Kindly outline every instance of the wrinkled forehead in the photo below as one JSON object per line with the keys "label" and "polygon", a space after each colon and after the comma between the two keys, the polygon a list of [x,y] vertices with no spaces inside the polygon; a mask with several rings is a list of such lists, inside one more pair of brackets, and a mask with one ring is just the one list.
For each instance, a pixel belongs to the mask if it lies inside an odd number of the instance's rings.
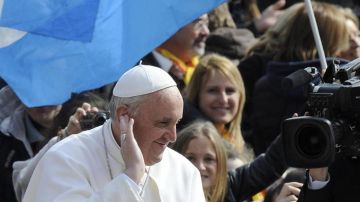
{"label": "wrinkled forehead", "polygon": [[182,118],[183,108],[183,100],[181,95],[177,87],[170,87],[154,93],[150,94],[139,107],[138,115],[142,117],[147,117],[150,119],[160,119],[166,117],[173,120],[177,120]]}
{"label": "wrinkled forehead", "polygon": [[161,107],[163,107],[159,104],[167,104],[171,106],[173,106],[171,105],[177,106],[183,102],[182,96],[180,92],[176,86],[172,86],[174,87],[169,87],[153,93],[149,94],[146,99],[144,103],[143,101],[143,105],[147,105],[154,108]]}

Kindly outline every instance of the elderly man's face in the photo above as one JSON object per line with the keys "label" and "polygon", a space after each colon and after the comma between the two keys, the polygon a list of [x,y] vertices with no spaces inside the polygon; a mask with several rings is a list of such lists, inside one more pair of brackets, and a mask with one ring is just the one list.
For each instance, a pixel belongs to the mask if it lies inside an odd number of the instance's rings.
{"label": "elderly man's face", "polygon": [[161,161],[163,153],[168,144],[176,140],[176,123],[182,118],[183,108],[183,101],[180,93],[177,87],[171,87],[155,93],[142,104],[134,117],[134,135],[142,152],[146,165],[151,165]]}
{"label": "elderly man's face", "polygon": [[205,14],[200,17],[196,20],[182,28],[173,36],[173,40],[176,40],[178,46],[181,46],[184,51],[187,52],[188,57],[200,56],[204,54],[205,52],[205,42],[208,36],[209,36],[208,21],[208,16]]}

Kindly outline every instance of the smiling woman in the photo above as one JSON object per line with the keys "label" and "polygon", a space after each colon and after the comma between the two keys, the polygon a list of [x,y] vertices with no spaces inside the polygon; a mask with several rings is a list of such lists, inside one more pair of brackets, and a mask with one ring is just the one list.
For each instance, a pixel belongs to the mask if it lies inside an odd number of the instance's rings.
{"label": "smiling woman", "polygon": [[[252,156],[245,145],[242,134],[240,125],[241,125],[243,109],[245,98],[245,92],[243,80],[236,66],[230,60],[223,56],[216,54],[208,54],[200,59],[200,63],[196,68],[187,89],[187,97],[189,102],[185,102],[184,117],[179,128],[184,125],[200,117],[203,119],[210,120],[216,127],[222,137],[234,145],[241,154],[244,162],[250,162]],[[199,117],[189,117],[194,114],[191,110],[195,110],[200,114]]]}
{"label": "smiling woman", "polygon": [[205,195],[208,202],[218,202],[224,200],[227,187],[227,171],[225,150],[222,144],[222,141],[217,131],[217,130],[211,122],[202,122],[195,122],[179,132],[177,141],[175,143],[172,148],[182,154],[194,164],[198,169],[200,171],[202,183]]}

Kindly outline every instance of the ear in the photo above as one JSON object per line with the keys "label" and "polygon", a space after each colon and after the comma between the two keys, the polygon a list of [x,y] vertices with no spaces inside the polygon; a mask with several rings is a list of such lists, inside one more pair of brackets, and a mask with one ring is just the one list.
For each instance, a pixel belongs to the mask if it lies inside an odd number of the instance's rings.
{"label": "ear", "polygon": [[128,114],[128,107],[124,106],[119,106],[116,110],[116,118],[119,122],[120,120],[119,121],[120,116],[122,116]]}

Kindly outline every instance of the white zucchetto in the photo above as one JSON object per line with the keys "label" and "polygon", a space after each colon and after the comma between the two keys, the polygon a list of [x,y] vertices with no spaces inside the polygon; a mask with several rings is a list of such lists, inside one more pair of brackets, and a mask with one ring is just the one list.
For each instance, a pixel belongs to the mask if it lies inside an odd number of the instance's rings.
{"label": "white zucchetto", "polygon": [[176,86],[176,84],[172,77],[165,71],[160,68],[153,66],[140,64],[130,69],[123,74],[117,82],[113,90],[113,95],[119,97],[132,97],[147,94],[161,90],[169,87]]}

